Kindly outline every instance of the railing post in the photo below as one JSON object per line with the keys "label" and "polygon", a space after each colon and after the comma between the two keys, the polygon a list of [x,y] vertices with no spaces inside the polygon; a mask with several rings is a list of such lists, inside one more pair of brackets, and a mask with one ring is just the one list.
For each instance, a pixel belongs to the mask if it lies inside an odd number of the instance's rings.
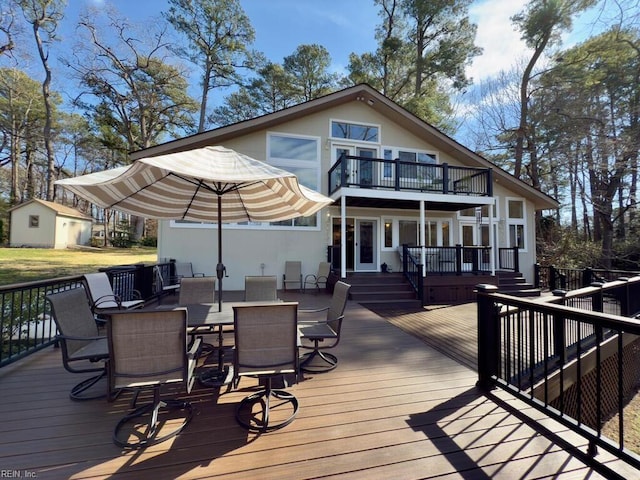
{"label": "railing post", "polygon": [[456,244],[456,275],[462,275],[462,256],[463,248],[461,244]]}
{"label": "railing post", "polygon": [[534,287],[537,288],[541,288],[540,285],[540,272],[541,266],[539,263],[535,263],[534,266]]}
{"label": "railing post", "polygon": [[514,272],[518,272],[520,271],[519,266],[519,248],[517,245],[513,247],[513,258]]}
{"label": "railing post", "polygon": [[582,281],[582,286],[585,287],[590,286],[593,280],[593,273],[592,268],[588,267],[583,270]]}
{"label": "railing post", "polygon": [[555,291],[558,287],[556,281],[557,275],[555,267],[551,264],[548,268],[548,283],[549,283],[548,287],[550,291]]}
{"label": "railing post", "polygon": [[495,382],[493,377],[497,377],[499,371],[500,353],[500,321],[497,308],[491,296],[492,293],[497,293],[498,289],[497,286],[488,284],[479,284],[475,288],[477,296],[477,323],[478,345],[478,379],[477,386],[481,389],[487,391],[493,387]]}
{"label": "railing post", "polygon": [[422,306],[426,305],[425,304],[424,285],[424,278],[422,274],[423,269],[421,264],[419,267],[417,278],[417,282],[418,296]]}
{"label": "railing post", "polygon": [[395,171],[394,178],[395,190],[398,191],[400,190],[400,164],[397,163],[399,162],[395,162]]}
{"label": "railing post", "polygon": [[493,169],[489,168],[487,174],[487,196],[492,197],[493,195],[493,177],[492,170]]}
{"label": "railing post", "polygon": [[402,272],[406,274],[407,270],[408,254],[408,247],[407,243],[402,245],[403,250],[402,261]]}
{"label": "railing post", "polygon": [[[559,365],[564,365],[566,360],[566,332],[564,326],[564,321],[563,317],[557,314],[553,314],[553,342],[554,354],[558,357]],[[566,296],[567,292],[563,290],[555,289],[551,291],[554,296],[564,298]],[[565,301],[563,300],[562,304],[564,305]]]}
{"label": "railing post", "polygon": [[446,162],[442,164],[443,184],[443,194],[448,194],[449,188],[449,179],[448,162],[447,164]]}
{"label": "railing post", "polygon": [[592,283],[591,286],[599,289],[592,297],[592,310],[595,312],[603,312],[603,292],[601,283]]}

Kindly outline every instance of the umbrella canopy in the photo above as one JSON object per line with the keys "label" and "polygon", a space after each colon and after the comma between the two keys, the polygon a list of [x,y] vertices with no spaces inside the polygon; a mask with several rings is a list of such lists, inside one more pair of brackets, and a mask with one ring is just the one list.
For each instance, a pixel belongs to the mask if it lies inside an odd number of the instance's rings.
{"label": "umbrella canopy", "polygon": [[[311,215],[332,202],[329,198],[299,184],[295,175],[224,147],[211,146],[199,149],[140,159],[129,166],[57,181],[56,183],[96,205],[147,218],[182,220],[201,222],[281,221],[301,216]],[[217,199],[221,199],[221,212],[218,216]]]}
{"label": "umbrella canopy", "polygon": [[147,218],[218,223],[218,264],[216,268],[219,284],[219,301],[221,301],[222,284],[225,268],[222,262],[221,223],[249,221],[257,222],[280,221],[314,214],[333,200],[299,184],[296,175],[221,146],[210,146],[193,150],[140,159],[128,166],[54,182],[96,205]]}

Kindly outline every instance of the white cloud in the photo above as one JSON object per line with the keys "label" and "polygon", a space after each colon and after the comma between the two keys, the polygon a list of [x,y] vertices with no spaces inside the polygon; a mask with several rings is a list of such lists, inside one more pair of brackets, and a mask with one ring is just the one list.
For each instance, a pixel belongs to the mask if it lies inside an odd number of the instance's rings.
{"label": "white cloud", "polygon": [[483,53],[475,58],[471,66],[467,69],[467,73],[476,83],[485,78],[493,76],[503,70],[509,70],[523,55],[527,50],[525,43],[520,39],[521,33],[515,29],[510,17],[523,10],[527,0],[486,0],[474,2],[469,9],[471,21],[477,25],[476,46],[483,48]]}

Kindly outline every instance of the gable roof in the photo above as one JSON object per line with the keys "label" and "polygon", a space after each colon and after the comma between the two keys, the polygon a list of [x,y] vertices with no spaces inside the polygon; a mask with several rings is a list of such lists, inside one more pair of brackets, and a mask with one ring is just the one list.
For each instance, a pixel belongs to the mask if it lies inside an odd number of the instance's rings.
{"label": "gable roof", "polygon": [[558,207],[558,201],[530,186],[453,139],[438,129],[416,116],[366,84],[360,84],[355,86],[331,93],[325,96],[272,113],[168,142],[131,153],[132,160],[164,154],[183,151],[210,145],[222,145],[225,141],[246,135],[255,131],[272,128],[282,123],[290,121],[343,104],[355,101],[364,101],[373,109],[390,120],[398,124],[418,137],[425,139],[437,149],[447,153],[466,166],[492,169],[494,181],[502,184],[511,191],[531,200],[537,209],[552,209]]}
{"label": "gable roof", "polygon": [[9,211],[13,211],[24,207],[33,203],[37,203],[42,205],[47,208],[52,210],[58,214],[58,215],[92,221],[93,219],[89,216],[83,213],[76,209],[53,202],[51,202],[39,199],[31,199],[30,201],[24,202],[9,209]]}

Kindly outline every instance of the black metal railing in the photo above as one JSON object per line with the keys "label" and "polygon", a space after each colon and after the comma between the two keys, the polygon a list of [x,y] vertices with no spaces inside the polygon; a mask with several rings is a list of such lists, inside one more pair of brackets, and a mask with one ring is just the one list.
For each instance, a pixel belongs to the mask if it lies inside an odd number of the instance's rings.
{"label": "black metal railing", "polygon": [[[538,302],[496,293],[497,287],[490,285],[477,286],[478,316],[478,385],[487,390],[497,386],[505,390],[585,437],[589,442],[589,453],[593,454],[601,447],[635,466],[640,468],[640,456],[633,450],[624,432],[631,428],[623,415],[625,400],[630,393],[634,393],[640,374],[640,322],[627,316],[640,308],[640,277],[585,288],[557,296],[548,302]],[[603,431],[604,420],[618,414],[615,438],[607,437]]]}
{"label": "black metal railing", "polygon": [[535,264],[535,277],[536,287],[546,289],[552,291],[556,289],[569,290],[573,290],[588,286],[595,282],[608,282],[613,281],[621,277],[628,277],[640,274],[640,272],[636,271],[613,270],[599,269],[589,267],[580,269],[572,268],[561,268],[550,265],[545,265]]}
{"label": "black metal railing", "polygon": [[501,270],[511,271],[516,272],[520,272],[519,261],[519,248],[516,246],[513,247],[501,248],[498,249],[498,268]]}
{"label": "black metal railing", "polygon": [[[84,285],[82,275],[10,285],[0,286],[0,324],[1,334],[0,367],[4,366],[55,343],[57,332],[55,325],[50,317],[49,305],[45,298],[48,294],[80,287]],[[111,281],[114,293],[124,300],[129,300],[139,296],[146,301],[153,299],[158,295],[153,279],[153,265],[130,265],[100,269],[106,272]],[[173,275],[173,263],[157,264],[169,275]]]}
{"label": "black metal railing", "polygon": [[413,191],[457,195],[492,196],[492,170],[466,167],[451,166],[446,163],[440,164],[429,164],[395,160],[388,160],[356,156],[342,155],[330,169],[328,176],[329,186],[328,190],[330,195],[342,187],[353,187],[403,191]]}
{"label": "black metal railing", "polygon": [[404,276],[412,286],[416,294],[422,305],[426,304],[425,303],[424,287],[423,266],[418,257],[414,256],[412,248],[406,245],[402,245],[402,271]]}
{"label": "black metal railing", "polygon": [[[437,274],[438,275],[462,275],[463,273],[482,274],[491,272],[491,247],[485,246],[469,246],[455,245],[457,246],[424,247],[424,259],[425,271],[427,275]],[[422,264],[421,260],[423,248],[422,246],[407,246],[407,251]]]}

